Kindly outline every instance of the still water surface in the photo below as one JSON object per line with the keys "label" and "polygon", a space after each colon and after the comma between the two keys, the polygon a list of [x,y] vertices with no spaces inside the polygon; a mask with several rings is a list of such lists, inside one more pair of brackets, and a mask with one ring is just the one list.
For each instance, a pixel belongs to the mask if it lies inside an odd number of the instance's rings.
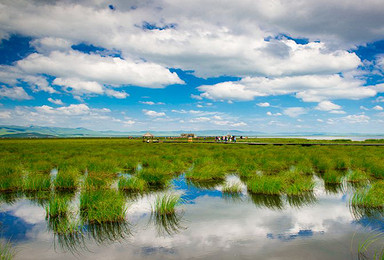
{"label": "still water surface", "polygon": [[[209,189],[202,187],[198,188],[194,185],[186,182],[182,176],[173,181],[173,192],[182,193],[186,203],[180,206],[176,215],[168,219],[154,219],[151,215],[151,206],[155,198],[154,194],[133,198],[127,198],[127,223],[113,226],[99,227],[88,227],[83,237],[68,240],[55,236],[48,227],[43,203],[20,198],[11,203],[2,203],[0,213],[0,236],[13,242],[17,249],[16,259],[170,259],[341,259],[358,259],[357,248],[372,232],[384,232],[383,217],[355,216],[348,207],[349,193],[348,188],[325,189],[319,181],[314,193],[305,198],[296,198],[257,196],[250,196],[245,189],[241,195],[233,197],[223,195],[219,184],[210,185]],[[236,176],[229,176],[227,182],[241,182]],[[79,197],[75,195],[73,200],[74,206]],[[367,257],[372,258],[372,253]]]}

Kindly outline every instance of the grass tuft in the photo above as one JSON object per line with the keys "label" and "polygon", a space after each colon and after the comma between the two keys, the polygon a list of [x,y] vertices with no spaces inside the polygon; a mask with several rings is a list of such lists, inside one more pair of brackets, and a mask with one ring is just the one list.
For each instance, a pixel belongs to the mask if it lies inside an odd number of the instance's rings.
{"label": "grass tuft", "polygon": [[3,260],[9,260],[13,259],[16,253],[16,252],[10,241],[4,242],[5,241],[0,241],[0,259]]}
{"label": "grass tuft", "polygon": [[232,194],[237,194],[241,193],[242,189],[242,187],[241,183],[237,183],[239,182],[235,183],[227,183],[223,186],[222,191],[223,193]]}
{"label": "grass tuft", "polygon": [[125,200],[123,196],[117,192],[112,190],[98,190],[94,191],[86,191],[81,194],[80,199],[80,211],[82,218],[90,223],[120,222],[124,220],[126,211]]}
{"label": "grass tuft", "polygon": [[183,201],[180,196],[181,195],[169,194],[165,194],[163,195],[158,195],[155,200],[155,202],[152,208],[152,212],[157,215],[163,215],[174,214],[176,206],[182,203]]}
{"label": "grass tuft", "polygon": [[132,177],[120,177],[118,184],[118,186],[119,190],[135,192],[143,192],[147,189],[147,185],[145,181],[145,180],[138,178],[134,176],[130,176]]}

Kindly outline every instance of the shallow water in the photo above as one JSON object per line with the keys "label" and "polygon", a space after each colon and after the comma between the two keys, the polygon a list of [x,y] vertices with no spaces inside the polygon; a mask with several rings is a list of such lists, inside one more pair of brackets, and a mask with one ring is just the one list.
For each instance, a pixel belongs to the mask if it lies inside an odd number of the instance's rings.
{"label": "shallow water", "polygon": [[[315,192],[305,197],[263,196],[248,195],[244,186],[243,193],[237,196],[222,195],[220,184],[200,185],[211,189],[198,188],[181,177],[173,181],[172,192],[181,193],[186,202],[179,207],[176,215],[159,219],[151,216],[151,207],[156,194],[127,199],[128,210],[125,223],[105,226],[87,226],[83,236],[75,238],[60,237],[52,233],[45,217],[44,200],[31,200],[24,197],[16,198],[10,203],[2,202],[0,216],[0,236],[13,242],[17,250],[16,259],[181,259],[189,258],[230,259],[238,258],[253,259],[358,259],[358,247],[373,231],[384,232],[383,216],[367,216],[363,213],[356,215],[348,207],[349,193],[348,188],[325,189],[319,181]],[[226,182],[241,182],[236,176],[229,176]],[[372,258],[373,248],[368,252],[368,258]],[[78,198],[74,195],[73,200],[75,205]]]}

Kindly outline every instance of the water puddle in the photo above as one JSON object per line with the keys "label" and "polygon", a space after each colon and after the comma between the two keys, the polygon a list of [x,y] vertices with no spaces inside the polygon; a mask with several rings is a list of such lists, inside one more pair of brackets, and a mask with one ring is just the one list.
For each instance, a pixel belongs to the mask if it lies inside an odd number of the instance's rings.
{"label": "water puddle", "polygon": [[[61,235],[54,232],[56,224],[46,219],[46,211],[47,199],[21,196],[17,194],[2,194],[0,207],[0,236],[2,240],[10,240],[16,248],[16,259],[177,259],[194,258],[227,259],[243,258],[248,259],[358,259],[358,246],[374,231],[384,231],[383,216],[374,212],[353,212],[348,205],[350,193],[347,187],[325,187],[319,179],[315,180],[317,184],[314,192],[303,196],[271,196],[248,194],[246,187],[236,175],[229,175],[224,181],[204,183],[189,182],[182,176],[173,180],[170,190],[154,192],[149,194],[126,197],[127,208],[126,221],[101,225],[92,224],[82,227],[81,234]],[[181,195],[184,203],[177,207],[176,214],[161,217],[155,216],[150,212],[157,195],[165,192]],[[239,184],[240,192],[235,194],[222,193],[224,185]],[[78,212],[79,194],[73,193],[71,199],[71,209]],[[121,177],[129,178],[128,174],[120,174]]]}

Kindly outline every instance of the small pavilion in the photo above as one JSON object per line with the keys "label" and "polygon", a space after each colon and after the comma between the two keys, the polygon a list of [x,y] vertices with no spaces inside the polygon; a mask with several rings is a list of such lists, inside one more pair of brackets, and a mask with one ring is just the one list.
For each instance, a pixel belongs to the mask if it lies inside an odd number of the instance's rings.
{"label": "small pavilion", "polygon": [[144,134],[143,137],[143,142],[153,142],[154,135],[152,135],[152,134],[148,132]]}

